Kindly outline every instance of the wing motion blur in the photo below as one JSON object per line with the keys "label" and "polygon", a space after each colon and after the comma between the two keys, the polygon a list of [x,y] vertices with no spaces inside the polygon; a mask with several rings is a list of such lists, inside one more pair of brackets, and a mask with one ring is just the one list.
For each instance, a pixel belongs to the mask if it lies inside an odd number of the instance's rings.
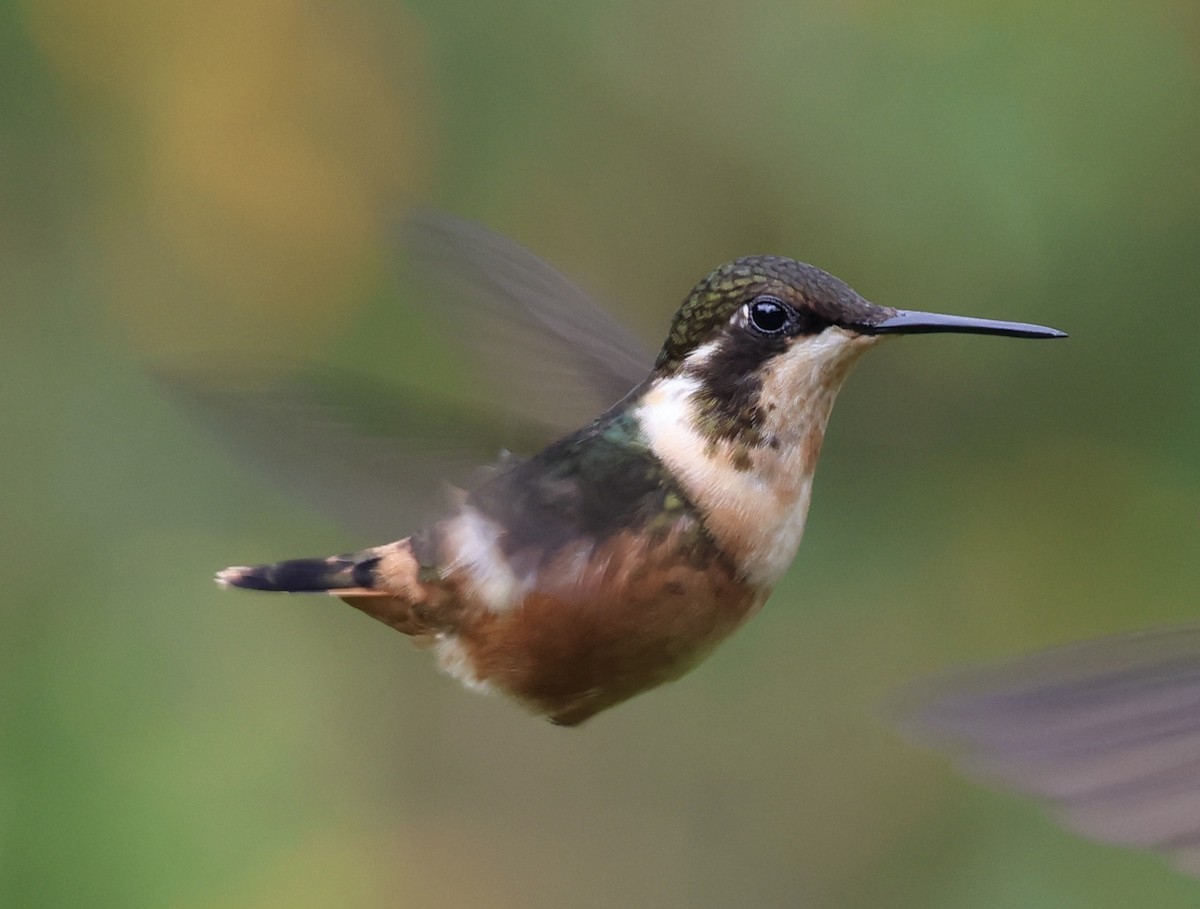
{"label": "wing motion blur", "polygon": [[1200,626],[1181,626],[1105,638],[1046,651],[998,665],[953,671],[913,688],[905,700],[900,724],[913,741],[950,754],[966,773],[985,782],[1039,798],[1063,826],[1095,840],[1163,853],[1183,873],[1200,878]]}
{"label": "wing motion blur", "polygon": [[655,353],[564,275],[516,243],[477,224],[438,213],[422,212],[408,218],[401,233],[400,247],[437,292],[413,299],[439,321],[445,318],[448,300],[471,318],[454,321],[454,338],[474,354],[494,394],[510,411],[552,424],[559,435],[585,424],[624,395],[650,373]]}
{"label": "wing motion blur", "polygon": [[477,393],[470,400],[405,388],[364,376],[330,369],[295,369],[265,378],[246,369],[160,370],[155,374],[166,393],[232,454],[290,497],[311,505],[370,538],[390,538],[432,519],[446,508],[446,484],[468,486],[474,474],[505,452],[532,453],[557,437],[588,422],[641,381],[652,367],[653,353],[573,283],[520,246],[475,224],[432,213],[423,213],[409,220],[400,234],[401,251],[427,277],[425,294],[414,294],[411,302],[428,312],[435,326],[450,322],[454,341],[466,347]]}
{"label": "wing motion blur", "polygon": [[368,539],[390,538],[432,520],[447,509],[447,487],[467,488],[503,450],[535,450],[549,431],[547,427],[467,401],[422,390],[411,391],[361,375],[326,369],[309,369],[265,377],[254,373],[158,372],[155,377],[168,396],[235,460],[290,498],[312,507]]}

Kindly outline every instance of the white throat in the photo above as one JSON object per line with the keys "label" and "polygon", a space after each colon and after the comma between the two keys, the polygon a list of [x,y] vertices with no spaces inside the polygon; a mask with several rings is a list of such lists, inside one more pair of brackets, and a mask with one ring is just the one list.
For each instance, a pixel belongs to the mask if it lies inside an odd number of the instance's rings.
{"label": "white throat", "polygon": [[797,339],[789,349],[765,364],[759,401],[763,416],[759,444],[751,446],[737,439],[715,439],[704,432],[696,392],[702,388],[701,380],[689,370],[712,355],[711,344],[693,351],[676,375],[654,381],[635,412],[655,454],[662,460],[703,515],[707,527],[719,546],[737,562],[749,583],[772,588],[792,562],[800,543],[811,498],[812,479],[828,418],[840,386],[853,363],[877,339],[832,327],[815,336]]}

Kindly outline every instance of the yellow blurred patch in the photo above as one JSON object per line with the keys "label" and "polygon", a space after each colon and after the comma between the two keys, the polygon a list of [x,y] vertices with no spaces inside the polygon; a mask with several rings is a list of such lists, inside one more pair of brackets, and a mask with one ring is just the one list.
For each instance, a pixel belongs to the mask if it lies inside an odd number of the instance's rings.
{"label": "yellow blurred patch", "polygon": [[29,5],[33,33],[47,57],[80,99],[80,114],[99,129],[89,130],[98,169],[107,169],[84,233],[112,311],[139,348],[160,360],[177,354],[304,351],[321,343],[370,291],[378,276],[380,215],[393,214],[426,180],[434,142],[430,125],[424,27],[410,11],[299,0],[258,0],[204,4],[116,2],[98,5],[70,0],[47,0]]}

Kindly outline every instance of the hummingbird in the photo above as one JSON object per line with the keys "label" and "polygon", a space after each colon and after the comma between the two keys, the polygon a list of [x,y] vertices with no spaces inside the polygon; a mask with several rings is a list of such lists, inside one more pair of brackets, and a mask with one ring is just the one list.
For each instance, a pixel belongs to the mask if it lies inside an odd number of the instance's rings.
{"label": "hummingbird", "polygon": [[673,317],[664,343],[645,373],[620,385],[636,364],[579,289],[530,255],[473,228],[442,221],[488,257],[511,260],[493,282],[526,313],[526,321],[575,350],[611,403],[600,415],[524,460],[507,454],[469,488],[457,492],[445,515],[397,540],[346,554],[226,568],[215,576],[221,586],[263,591],[327,592],[431,649],[441,670],[477,691],[503,694],[556,725],[575,726],[610,707],[685,674],[761,608],[794,558],[801,541],[827,420],[844,379],[862,354],[888,336],[952,332],[1027,338],[1065,338],[1064,332],[1038,325],[901,310],[871,303],[830,273],[791,258],[754,254],[719,266],[692,288]]}

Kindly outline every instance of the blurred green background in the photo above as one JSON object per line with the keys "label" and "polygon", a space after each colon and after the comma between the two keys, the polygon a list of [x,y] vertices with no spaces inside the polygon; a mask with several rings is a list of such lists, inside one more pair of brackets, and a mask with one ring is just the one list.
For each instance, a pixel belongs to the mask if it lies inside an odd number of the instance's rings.
{"label": "blurred green background", "polygon": [[[10,0],[0,4],[0,482],[8,582],[0,616],[0,902],[7,906],[218,907],[1062,907],[1195,906],[1199,889],[1152,858],[1090,844],[1059,831],[1033,805],[959,781],[944,762],[900,742],[881,707],[900,684],[936,668],[1110,631],[1196,617],[1200,542],[1200,316],[1200,9],[1194,2],[751,2],[713,5],[624,0],[483,2]],[[261,484],[169,404],[144,368],[212,356],[354,363],[384,378],[462,383],[454,348],[427,341],[461,314],[444,300],[445,325],[431,326],[391,278],[392,252],[375,216],[381,205],[444,207],[511,235],[580,280],[654,342],[690,285],[717,263],[752,251],[794,255],[829,269],[881,304],[1055,324],[1073,336],[1054,345],[957,336],[907,339],[871,354],[849,382],[832,421],[805,547],[767,609],[693,675],[567,732],[460,689],[399,637],[339,604],[220,593],[209,579],[224,564],[339,551],[367,543]]]}

